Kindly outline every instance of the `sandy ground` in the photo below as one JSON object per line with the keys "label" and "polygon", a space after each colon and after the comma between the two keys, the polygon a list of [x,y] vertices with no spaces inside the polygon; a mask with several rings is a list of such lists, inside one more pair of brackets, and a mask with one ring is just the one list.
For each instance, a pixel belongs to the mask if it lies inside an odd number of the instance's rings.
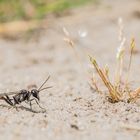
{"label": "sandy ground", "polygon": [[[53,88],[47,91],[43,91],[40,95],[41,101],[41,105],[48,110],[44,113],[34,113],[29,109],[29,105],[25,104],[16,111],[16,109],[10,107],[0,100],[0,139],[25,139],[29,140],[33,139],[62,140],[69,140],[73,139],[80,140],[93,139],[100,140],[104,139],[111,140],[140,140],[140,106],[137,104],[130,104],[122,102],[111,104],[106,99],[106,95],[100,95],[89,88],[88,77],[86,73],[90,69],[85,50],[89,52],[97,58],[101,65],[105,65],[107,62],[110,67],[112,75],[114,73],[115,61],[115,55],[118,45],[118,29],[117,20],[120,16],[124,19],[125,33],[128,46],[132,36],[135,36],[137,47],[137,52],[133,60],[133,67],[131,75],[132,84],[134,88],[140,85],[139,73],[139,67],[140,63],[139,59],[140,29],[140,0],[119,0],[115,1],[111,0],[105,0],[97,5],[89,5],[83,8],[79,8],[75,10],[71,10],[68,15],[57,18],[50,18],[48,28],[46,31],[42,31],[40,35],[34,35],[28,42],[21,40],[12,41],[5,39],[0,39],[0,92],[16,91],[27,87],[28,85],[33,84],[41,85],[48,75],[51,75],[51,78],[46,85],[53,85]],[[64,26],[69,30],[76,42],[78,53],[78,58],[63,40],[64,36],[62,30]],[[78,31],[88,35],[83,38],[79,36]],[[37,111],[41,111],[36,104],[33,109]],[[130,129],[126,128],[126,124],[136,128]]]}

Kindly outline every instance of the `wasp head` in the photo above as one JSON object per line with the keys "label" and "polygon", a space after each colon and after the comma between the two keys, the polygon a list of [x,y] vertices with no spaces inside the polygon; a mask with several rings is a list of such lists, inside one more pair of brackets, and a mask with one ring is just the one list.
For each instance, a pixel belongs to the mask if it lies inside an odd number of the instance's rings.
{"label": "wasp head", "polygon": [[32,96],[38,99],[39,100],[40,100],[39,95],[39,91],[36,89],[32,89],[31,92]]}

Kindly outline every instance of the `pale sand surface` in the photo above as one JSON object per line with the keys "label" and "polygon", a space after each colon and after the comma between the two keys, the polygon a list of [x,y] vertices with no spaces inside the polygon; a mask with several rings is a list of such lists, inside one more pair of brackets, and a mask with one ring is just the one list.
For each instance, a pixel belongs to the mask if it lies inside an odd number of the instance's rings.
{"label": "pale sand surface", "polygon": [[[131,77],[133,88],[140,86],[140,81],[139,77],[140,71],[139,51],[140,39],[140,0],[119,0],[115,1],[111,0],[104,0],[98,5],[89,5],[85,7],[70,11],[69,15],[51,19],[47,30],[42,32],[37,38],[39,40],[32,39],[27,42],[21,40],[12,41],[4,39],[0,39],[0,92],[13,91],[24,88],[31,84],[35,84],[40,85],[47,76],[51,74],[51,78],[47,84],[49,85],[53,85],[53,88],[47,91],[43,91],[40,95],[42,106],[46,108],[47,112],[45,113],[34,113],[29,110],[29,106],[27,104],[23,104],[25,108],[21,107],[18,111],[8,106],[2,101],[0,101],[0,139],[8,139],[45,140],[85,140],[92,139],[100,140],[104,139],[109,140],[140,140],[140,129],[139,131],[135,128],[128,130],[124,124],[129,124],[134,126],[140,128],[140,106],[137,104],[130,104],[122,102],[112,104],[107,101],[104,95],[100,95],[91,90],[88,84],[88,77],[85,71],[89,71],[89,63],[84,49],[85,49],[97,58],[101,65],[105,65],[107,62],[111,69],[109,73],[114,74],[115,59],[115,55],[118,45],[118,29],[117,20],[120,16],[124,19],[125,35],[127,39],[127,44],[128,46],[132,36],[135,36],[138,52],[134,57],[133,62],[133,68],[131,73]],[[62,26],[65,26],[76,40],[79,60],[75,55],[72,49],[66,46],[68,45],[63,40],[64,36],[62,30]],[[83,32],[87,31],[87,36],[84,38],[80,38],[78,34],[79,30]],[[40,111],[39,106],[34,105],[34,110]]]}

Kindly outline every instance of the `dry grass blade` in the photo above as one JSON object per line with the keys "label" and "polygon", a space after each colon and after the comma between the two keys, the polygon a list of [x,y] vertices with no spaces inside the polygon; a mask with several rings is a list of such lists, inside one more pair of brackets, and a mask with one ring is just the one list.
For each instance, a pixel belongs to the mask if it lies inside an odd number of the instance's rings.
{"label": "dry grass blade", "polygon": [[118,49],[116,57],[117,57],[117,66],[116,77],[116,81],[115,82],[117,86],[120,84],[122,75],[123,64],[124,54],[124,46],[126,39],[124,38],[121,42],[121,43]]}
{"label": "dry grass blade", "polygon": [[128,83],[130,72],[132,61],[133,52],[135,47],[135,40],[136,39],[132,38],[130,48],[130,59],[129,60],[128,71],[126,79],[126,88]]}
{"label": "dry grass blade", "polygon": [[64,41],[69,44],[70,47],[74,48],[75,45],[73,41],[69,38],[64,38]]}
{"label": "dry grass blade", "polygon": [[119,44],[120,44],[117,50],[116,58],[117,60],[117,65],[115,77],[115,81],[116,87],[120,86],[121,81],[122,79],[121,80],[122,76],[123,64],[124,59],[125,45],[126,39],[124,35],[124,27],[122,18],[120,18],[118,19],[119,31]]}
{"label": "dry grass blade", "polygon": [[129,102],[136,100],[140,95],[140,88],[137,88],[137,89],[129,93],[130,99],[129,97]]}
{"label": "dry grass blade", "polygon": [[107,78],[109,79],[109,69],[107,65],[105,65],[104,72]]}
{"label": "dry grass blade", "polygon": [[112,102],[116,102],[120,101],[121,97],[121,95],[114,87],[109,80],[105,74],[100,68],[97,63],[95,59],[90,56],[89,55],[90,59],[91,63],[92,63],[100,77],[105,85],[109,91],[111,98]]}
{"label": "dry grass blade", "polygon": [[[96,79],[94,75],[93,75],[91,79],[91,81],[90,86],[98,93],[102,93],[99,89],[97,85]],[[93,88],[93,86],[94,86],[94,87]]]}
{"label": "dry grass blade", "polygon": [[[71,34],[67,29],[68,28],[63,27],[62,29],[64,34],[65,35],[63,40],[67,43],[70,49],[72,49],[78,61],[81,66],[81,69],[84,75],[87,77],[88,73],[87,75],[87,70],[86,70],[84,65],[83,64],[81,60],[81,57],[78,50],[77,45],[77,39],[73,38]],[[87,53],[86,50],[85,53]],[[91,85],[90,82],[89,84]]]}

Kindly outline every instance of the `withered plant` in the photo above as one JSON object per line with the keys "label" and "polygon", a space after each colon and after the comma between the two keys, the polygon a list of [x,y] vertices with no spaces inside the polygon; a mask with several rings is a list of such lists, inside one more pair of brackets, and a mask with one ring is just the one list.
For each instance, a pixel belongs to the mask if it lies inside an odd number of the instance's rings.
{"label": "withered plant", "polygon": [[[129,85],[129,79],[132,61],[133,54],[135,47],[135,39],[133,38],[131,39],[130,48],[129,50],[130,54],[128,65],[127,72],[123,73],[123,69],[125,50],[126,50],[125,45],[126,39],[124,35],[124,28],[123,23],[121,18],[120,17],[118,21],[119,29],[119,46],[117,50],[116,59],[117,63],[115,69],[116,71],[114,77],[114,81],[112,81],[110,80],[109,69],[107,65],[103,68],[100,67],[97,62],[95,58],[88,54],[91,54],[87,52],[86,51],[86,55],[88,55],[90,59],[90,61],[97,73],[93,73],[91,78],[90,85],[96,92],[100,93],[104,93],[104,91],[102,91],[98,85],[96,77],[99,76],[99,77],[105,86],[108,90],[109,96],[109,101],[113,103],[121,101],[126,101],[130,102],[136,100],[139,96],[140,98],[140,88],[136,89],[137,90],[132,91],[130,86]],[[66,28],[63,28],[63,31],[65,35],[64,41],[74,50],[74,52],[78,58],[79,59],[78,53],[75,49],[75,43],[74,39],[70,36],[70,34]]]}
{"label": "withered plant", "polygon": [[[130,102],[134,101],[140,97],[140,88],[137,88],[137,89],[133,91],[130,86],[129,83],[129,78],[131,70],[132,60],[133,55],[135,47],[135,39],[133,38],[131,39],[130,48],[129,50],[130,54],[127,71],[126,74],[123,74],[123,71],[124,55],[126,49],[125,46],[126,39],[124,35],[124,28],[123,23],[121,18],[120,17],[118,21],[119,27],[119,40],[120,44],[117,51],[116,57],[117,61],[117,65],[115,69],[116,69],[115,78],[114,82],[112,82],[109,78],[109,69],[107,69],[103,70],[98,64],[95,58],[94,58],[90,56],[90,61],[94,67],[97,72],[97,73],[101,79],[108,90],[109,94],[109,98],[111,102],[118,102],[124,100]],[[100,91],[98,86],[98,90],[96,90],[97,92]],[[97,83],[94,83],[94,85],[97,85]],[[97,89],[96,86],[95,89]]]}

